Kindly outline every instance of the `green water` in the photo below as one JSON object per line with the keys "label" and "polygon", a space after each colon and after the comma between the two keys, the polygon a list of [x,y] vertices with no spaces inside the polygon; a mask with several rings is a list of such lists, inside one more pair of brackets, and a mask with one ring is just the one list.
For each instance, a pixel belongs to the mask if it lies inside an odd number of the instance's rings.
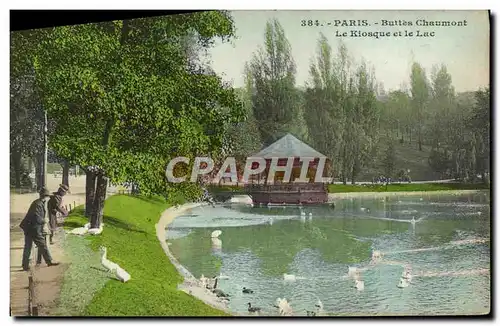
{"label": "green water", "polygon": [[[296,315],[305,315],[305,310],[313,310],[317,300],[321,299],[326,313],[345,315],[405,314],[409,315],[466,314],[488,313],[489,309],[490,291],[490,278],[483,272],[490,268],[490,221],[489,192],[474,195],[345,199],[337,201],[335,209],[327,205],[303,208],[304,217],[296,207],[206,207],[195,209],[188,215],[177,218],[170,227],[167,235],[171,250],[181,263],[197,277],[223,275],[230,277],[219,281],[219,287],[231,295],[230,310],[245,313],[247,301],[263,308],[263,314],[273,315],[277,313],[271,306],[279,296],[291,300]],[[358,291],[353,287],[354,281],[347,277],[348,266],[369,267],[361,274],[366,286],[364,291]],[[403,264],[412,264],[414,278],[409,287],[401,289],[396,286],[403,270]],[[379,250],[385,254],[377,265],[370,265],[372,250]],[[220,238],[221,248],[213,245],[210,235],[216,229],[222,230]],[[294,282],[283,282],[283,273],[296,275],[299,279]],[[241,294],[242,287],[252,288],[254,294]],[[409,222],[413,217],[417,222],[414,227]]]}

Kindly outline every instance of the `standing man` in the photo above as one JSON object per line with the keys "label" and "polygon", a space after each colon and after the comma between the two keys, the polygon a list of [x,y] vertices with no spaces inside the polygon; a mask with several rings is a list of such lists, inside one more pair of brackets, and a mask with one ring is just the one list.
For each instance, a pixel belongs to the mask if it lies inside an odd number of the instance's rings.
{"label": "standing man", "polygon": [[46,221],[47,207],[48,201],[50,197],[50,193],[46,188],[42,188],[40,192],[40,197],[34,201],[32,203],[25,217],[22,221],[20,225],[24,232],[25,238],[25,242],[23,254],[22,267],[24,271],[28,271],[30,269],[29,264],[30,256],[33,243],[34,242],[38,248],[38,251],[44,259],[48,266],[52,266],[59,265],[59,263],[53,261],[47,246],[43,231],[44,225]]}
{"label": "standing man", "polygon": [[[53,239],[54,233],[57,228],[57,212],[61,213],[64,217],[68,215],[68,213],[64,207],[62,207],[62,198],[69,191],[69,187],[60,183],[58,191],[53,194],[48,201],[47,205],[48,215],[48,222],[45,226],[43,230],[43,235],[46,242],[46,237],[49,233],[50,245],[54,244]],[[42,261],[42,255],[40,251],[38,251],[37,261],[36,265],[40,265]]]}
{"label": "standing man", "polygon": [[62,201],[64,196],[68,193],[69,189],[68,185],[60,184],[58,191],[53,194],[50,198],[48,202],[49,217],[50,235],[50,244],[53,244],[53,239],[54,233],[57,228],[57,214],[58,212],[64,216],[67,216],[68,214],[67,210],[62,206]]}

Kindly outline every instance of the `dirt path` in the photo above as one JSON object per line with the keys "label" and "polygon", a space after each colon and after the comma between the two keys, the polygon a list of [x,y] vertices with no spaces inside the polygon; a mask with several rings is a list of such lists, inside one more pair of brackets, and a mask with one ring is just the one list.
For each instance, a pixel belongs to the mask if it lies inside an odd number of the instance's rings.
{"label": "dirt path", "polygon": [[[22,270],[22,259],[24,243],[24,236],[22,231],[19,227],[20,222],[25,215],[32,201],[36,199],[39,195],[35,194],[11,194],[10,207],[10,275],[11,293],[10,297],[11,313],[12,316],[24,316],[28,315],[28,279],[29,273]],[[49,316],[54,312],[57,307],[57,302],[60,292],[64,273],[68,266],[69,262],[65,260],[64,254],[64,250],[60,245],[62,237],[64,237],[64,231],[60,227],[54,237],[55,245],[49,245],[49,249],[54,260],[62,263],[58,266],[48,267],[43,261],[40,267],[32,266],[33,276],[35,283],[35,295],[36,303],[39,304],[39,316]],[[84,204],[85,198],[85,177],[72,177],[70,180],[70,193],[63,198],[63,205],[67,205],[72,207]],[[49,175],[47,182],[50,191],[56,191],[60,181],[60,177],[56,179]],[[114,192],[116,189],[112,187],[109,192]],[[60,219],[59,224],[63,222]]]}

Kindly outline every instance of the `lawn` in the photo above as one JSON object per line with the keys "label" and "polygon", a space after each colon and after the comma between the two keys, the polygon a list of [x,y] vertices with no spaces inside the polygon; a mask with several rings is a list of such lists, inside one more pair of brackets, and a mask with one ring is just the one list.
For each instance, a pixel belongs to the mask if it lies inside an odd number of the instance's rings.
{"label": "lawn", "polygon": [[390,184],[386,186],[384,185],[348,185],[339,184],[332,185],[328,185],[328,191],[331,193],[364,192],[403,192],[426,191],[460,190],[489,189],[489,186],[484,184],[474,184],[452,183],[445,183],[409,184],[405,183],[403,184]]}
{"label": "lawn", "polygon": [[[162,212],[169,207],[168,203],[162,199],[137,197],[126,195],[116,195],[107,199],[104,210],[104,232],[98,236],[86,236],[90,240],[87,245],[96,252],[101,245],[108,248],[108,258],[123,267],[131,276],[131,280],[125,284],[111,278],[103,287],[97,291],[90,302],[83,310],[82,315],[89,316],[222,316],[226,314],[207,305],[201,301],[177,289],[177,285],[182,282],[182,278],[166,256],[156,237],[155,225],[158,221]],[[77,209],[65,220],[65,228],[72,228],[82,226],[87,222],[81,209]],[[93,263],[88,262],[89,267]],[[82,264],[86,262],[76,262]]]}

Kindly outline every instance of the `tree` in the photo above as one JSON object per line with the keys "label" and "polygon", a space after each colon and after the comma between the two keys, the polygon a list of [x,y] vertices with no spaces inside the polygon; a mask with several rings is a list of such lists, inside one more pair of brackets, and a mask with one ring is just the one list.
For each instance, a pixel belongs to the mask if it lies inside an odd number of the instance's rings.
{"label": "tree", "polygon": [[305,119],[310,137],[311,144],[321,152],[325,154],[340,167],[339,157],[344,130],[345,118],[340,96],[340,79],[337,68],[335,64],[331,47],[328,42],[327,38],[321,33],[318,42],[316,59],[311,61],[310,70],[310,74],[311,82],[307,84],[304,95]]}
{"label": "tree", "polygon": [[193,195],[197,188],[191,184],[168,184],[165,179],[165,168],[170,159],[180,155],[192,157],[200,153],[210,153],[220,150],[223,137],[223,121],[239,120],[241,109],[233,90],[222,83],[220,78],[199,66],[193,58],[192,47],[186,47],[185,39],[195,36],[197,46],[204,48],[211,46],[216,36],[226,40],[234,34],[232,18],[225,12],[211,11],[192,14],[99,23],[55,28],[36,58],[36,66],[45,106],[49,113],[56,121],[56,131],[50,142],[56,153],[83,167],[87,176],[87,213],[91,215],[91,227],[98,227],[102,222],[104,202],[108,181],[114,183],[135,182],[145,195],[156,194],[167,195],[179,190],[183,195]]}
{"label": "tree", "polygon": [[384,168],[385,177],[392,178],[393,174],[394,174],[396,157],[395,148],[393,142],[390,142],[387,147],[387,149],[385,153],[384,162],[383,160]]}
{"label": "tree", "polygon": [[411,78],[411,102],[412,108],[415,113],[417,127],[418,137],[418,149],[422,152],[422,132],[425,116],[425,111],[428,103],[429,97],[429,87],[428,82],[425,71],[418,62],[414,62],[412,66],[410,80]]}
{"label": "tree", "polygon": [[249,65],[252,79],[252,104],[254,115],[257,120],[262,141],[266,147],[288,132],[299,129],[302,124],[300,120],[301,116],[299,101],[299,94],[295,87],[295,79],[296,67],[291,52],[291,47],[279,22],[275,19],[266,23],[264,47],[259,49],[252,59]]}

